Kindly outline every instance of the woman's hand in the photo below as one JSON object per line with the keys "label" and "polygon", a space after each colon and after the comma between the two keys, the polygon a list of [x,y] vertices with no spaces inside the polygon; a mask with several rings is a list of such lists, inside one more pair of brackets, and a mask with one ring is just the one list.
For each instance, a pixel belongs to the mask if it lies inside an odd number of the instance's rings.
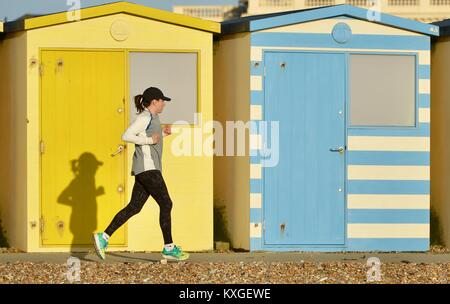
{"label": "woman's hand", "polygon": [[151,137],[152,137],[153,144],[157,144],[160,140],[160,135],[156,133],[152,133]]}
{"label": "woman's hand", "polygon": [[165,136],[173,134],[171,132],[171,127],[172,126],[168,125],[163,127],[163,132]]}

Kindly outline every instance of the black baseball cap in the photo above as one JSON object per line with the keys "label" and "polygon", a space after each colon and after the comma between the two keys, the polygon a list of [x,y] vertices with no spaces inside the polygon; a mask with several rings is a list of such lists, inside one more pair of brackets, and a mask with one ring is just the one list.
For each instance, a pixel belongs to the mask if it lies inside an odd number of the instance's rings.
{"label": "black baseball cap", "polygon": [[148,101],[149,102],[153,100],[154,99],[158,100],[161,99],[165,101],[171,101],[171,98],[164,96],[163,92],[159,89],[155,87],[149,87],[144,91],[143,96],[144,100]]}

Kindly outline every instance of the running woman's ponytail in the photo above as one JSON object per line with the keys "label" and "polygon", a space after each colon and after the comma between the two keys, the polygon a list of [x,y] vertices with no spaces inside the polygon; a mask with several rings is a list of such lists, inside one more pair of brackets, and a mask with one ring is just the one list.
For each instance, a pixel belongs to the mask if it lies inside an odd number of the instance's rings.
{"label": "running woman's ponytail", "polygon": [[138,114],[142,113],[145,109],[145,108],[149,106],[151,102],[146,101],[141,93],[140,95],[136,95],[134,98],[135,104]]}

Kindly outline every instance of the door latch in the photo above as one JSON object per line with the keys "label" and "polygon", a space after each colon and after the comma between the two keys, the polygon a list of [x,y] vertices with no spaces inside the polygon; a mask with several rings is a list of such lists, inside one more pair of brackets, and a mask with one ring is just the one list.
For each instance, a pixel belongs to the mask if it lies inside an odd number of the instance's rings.
{"label": "door latch", "polygon": [[121,145],[119,145],[117,150],[113,153],[112,152],[111,157],[113,157],[121,153],[125,148],[125,146]]}
{"label": "door latch", "polygon": [[340,147],[336,148],[331,148],[330,151],[332,152],[336,152],[343,153],[345,151],[345,147]]}

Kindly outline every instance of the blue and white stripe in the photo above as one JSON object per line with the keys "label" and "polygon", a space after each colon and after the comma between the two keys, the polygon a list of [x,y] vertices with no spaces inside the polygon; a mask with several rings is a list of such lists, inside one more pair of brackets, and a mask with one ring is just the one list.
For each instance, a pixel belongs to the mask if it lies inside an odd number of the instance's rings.
{"label": "blue and white stripe", "polygon": [[[420,251],[427,250],[429,245],[430,165],[430,38],[425,35],[392,28],[359,20],[351,24],[354,34],[350,42],[342,46],[331,39],[330,28],[337,22],[347,22],[339,18],[314,21],[315,32],[311,32],[311,26],[306,23],[251,33],[250,83],[251,87],[250,114],[252,121],[264,120],[263,97],[264,68],[263,55],[264,50],[297,50],[375,53],[400,53],[416,54],[418,59],[418,123],[416,128],[347,128],[347,176],[347,244],[342,250],[353,251]],[[256,152],[251,158],[250,174],[250,250],[293,250],[285,248],[269,248],[263,244],[263,171],[261,167],[261,159]],[[250,149],[254,152],[261,148],[262,139],[255,129],[250,132]],[[299,248],[298,250],[336,251],[338,248],[317,247],[315,248]]]}

